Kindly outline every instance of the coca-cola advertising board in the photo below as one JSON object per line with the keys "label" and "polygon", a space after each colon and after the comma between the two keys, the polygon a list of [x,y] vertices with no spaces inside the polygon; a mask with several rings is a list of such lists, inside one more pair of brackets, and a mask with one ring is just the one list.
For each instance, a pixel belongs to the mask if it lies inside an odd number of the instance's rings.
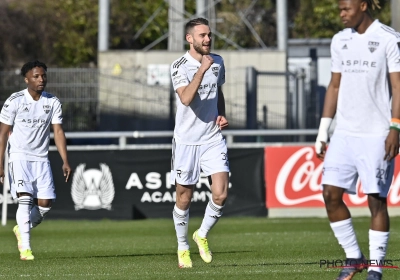
{"label": "coca-cola advertising board", "polygon": [[[315,152],[313,146],[290,146],[286,147],[265,147],[265,170],[266,192],[266,200],[267,208],[310,207],[324,207],[322,192],[321,180],[322,176],[323,162],[316,158]],[[389,206],[396,206],[400,207],[400,157],[396,157],[394,176],[392,184],[387,201]],[[357,187],[358,193],[355,195],[344,194],[344,202],[350,207],[363,207],[368,206],[367,200],[367,196],[362,193],[362,187],[359,181]]]}

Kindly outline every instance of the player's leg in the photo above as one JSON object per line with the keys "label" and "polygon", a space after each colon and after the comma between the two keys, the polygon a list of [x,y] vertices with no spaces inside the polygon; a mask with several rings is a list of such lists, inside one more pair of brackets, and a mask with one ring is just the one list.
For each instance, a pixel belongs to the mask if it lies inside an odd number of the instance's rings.
{"label": "player's leg", "polygon": [[18,198],[18,206],[16,214],[16,219],[17,225],[13,229],[13,231],[16,236],[21,260],[34,260],[30,244],[30,212],[32,207],[34,191],[32,182],[33,178],[31,172],[30,163],[26,161],[14,161],[10,163],[9,173],[11,188],[11,193]]}
{"label": "player's leg", "polygon": [[191,262],[188,239],[189,210],[194,187],[193,185],[187,186],[176,183],[176,203],[173,210],[173,219],[177,238],[178,246],[178,264],[180,268],[188,268],[192,267],[192,262]]}
{"label": "player's leg", "polygon": [[344,250],[346,255],[346,258],[351,259],[357,259],[361,258],[361,253],[356,237],[352,223],[351,216],[349,211],[343,200],[344,189],[333,186],[328,185],[324,185],[323,195],[327,212],[331,227],[337,240]]}
{"label": "player's leg", "polygon": [[171,165],[171,183],[176,185],[176,203],[173,210],[173,218],[178,244],[178,264],[180,268],[188,268],[192,267],[192,262],[190,257],[189,244],[187,236],[188,232],[189,216],[189,210],[194,188],[194,184],[196,184],[199,178],[200,172],[199,168],[197,146],[180,145],[173,143],[173,147]]}
{"label": "player's leg", "polygon": [[198,246],[200,255],[205,263],[210,263],[212,260],[212,253],[208,245],[207,236],[209,232],[215,225],[223,214],[223,210],[228,193],[229,183],[229,164],[225,139],[208,145],[204,145],[201,160],[201,167],[204,173],[209,176],[211,188],[212,196],[206,207],[204,218],[199,229],[193,233],[193,238]]}
{"label": "player's leg", "polygon": [[382,267],[379,267],[384,264],[384,260],[386,255],[386,251],[389,237],[389,230],[390,226],[389,222],[389,218],[386,199],[379,196],[379,194],[369,194],[368,197],[369,208],[371,212],[371,224],[369,232],[369,248],[370,254],[369,258],[371,262],[375,264],[375,266],[370,266],[368,269],[369,274],[372,271],[379,273],[381,278],[382,274]]}
{"label": "player's leg", "polygon": [[339,243],[345,252],[346,256],[346,263],[355,267],[344,268],[340,273],[337,279],[351,279],[358,272],[363,270],[365,261],[358,244],[349,210],[343,200],[343,196],[344,192],[352,193],[356,193],[356,185],[358,177],[356,168],[354,162],[354,153],[349,142],[353,141],[348,136],[334,135],[331,140],[324,162],[324,167],[322,183],[323,185],[323,196],[327,213],[333,232]]}
{"label": "player's leg", "polygon": [[198,231],[198,236],[202,238],[206,238],[208,233],[214,226],[222,215],[228,193],[229,179],[229,172],[219,172],[211,175],[211,184],[212,198],[207,205],[202,223]]}
{"label": "player's leg", "polygon": [[51,209],[53,200],[47,199],[34,199],[35,202],[31,210],[30,216],[31,224],[31,228],[34,228],[40,224]]}
{"label": "player's leg", "polygon": [[50,162],[35,162],[33,163],[36,176],[36,183],[37,195],[38,199],[35,199],[35,203],[32,208],[30,217],[31,223],[31,228],[33,228],[40,224],[51,209],[53,200],[56,198],[54,182],[51,170]]}
{"label": "player's leg", "polygon": [[364,150],[369,152],[363,154],[363,160],[357,162],[359,171],[364,193],[368,194],[368,202],[371,215],[371,221],[369,233],[369,248],[370,254],[369,258],[371,263],[375,263],[375,266],[369,266],[368,270],[368,274],[375,277],[374,279],[380,279],[382,276],[382,268],[378,266],[383,265],[386,254],[386,250],[389,237],[389,230],[390,226],[387,205],[387,197],[392,181],[394,169],[394,161],[384,161],[385,149],[384,145],[386,137],[374,137],[366,139],[358,146],[364,146]]}

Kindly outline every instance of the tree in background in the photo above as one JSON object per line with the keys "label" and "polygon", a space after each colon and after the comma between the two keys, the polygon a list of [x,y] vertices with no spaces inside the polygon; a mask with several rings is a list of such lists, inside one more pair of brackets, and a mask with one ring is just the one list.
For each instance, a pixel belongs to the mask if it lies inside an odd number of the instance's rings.
{"label": "tree in background", "polygon": [[[338,0],[301,0],[301,5],[294,19],[293,25],[291,29],[291,38],[330,38],[339,31],[343,29],[343,25],[339,17]],[[373,15],[383,23],[389,25],[391,21],[390,4],[390,0],[380,0],[381,10],[377,10],[373,11]]]}
{"label": "tree in background", "polygon": [[[98,0],[31,0],[27,1],[13,0],[2,0],[0,4],[0,60],[0,69],[7,69],[20,66],[28,60],[37,59],[44,61],[50,66],[59,67],[82,67],[95,66],[97,57],[98,15]],[[215,49],[236,49],[228,40],[243,48],[252,49],[261,47],[260,43],[251,32],[251,28],[258,34],[265,46],[272,48],[276,46],[276,0],[219,0],[215,8],[216,30],[225,36],[225,40],[215,35],[214,45]],[[168,31],[168,5],[166,0],[137,1],[127,0],[112,0],[111,4],[110,25],[110,49],[142,49],[158,39]],[[289,0],[288,13],[290,38],[330,38],[343,27],[340,21],[337,5],[337,0],[303,0],[295,1]],[[390,0],[380,0],[383,9],[374,13],[384,24],[390,24]],[[185,5],[186,11],[190,14],[195,14],[196,0],[186,0]],[[167,39],[156,44],[152,49],[167,49]]]}
{"label": "tree in background", "polygon": [[0,10],[0,17],[7,20],[0,21],[0,39],[3,44],[3,49],[0,54],[1,62],[0,67],[20,66],[24,62],[28,60],[37,59],[44,61],[49,65],[65,67],[70,66],[76,66],[94,61],[96,56],[98,16],[98,11],[97,1],[79,1],[65,0],[61,1],[45,0],[36,0],[24,1],[10,0],[1,3]]}

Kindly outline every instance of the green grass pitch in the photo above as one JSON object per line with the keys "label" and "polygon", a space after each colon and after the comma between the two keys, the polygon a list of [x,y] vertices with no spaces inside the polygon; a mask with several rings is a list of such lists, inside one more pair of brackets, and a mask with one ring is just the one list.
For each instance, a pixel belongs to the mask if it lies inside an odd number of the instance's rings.
{"label": "green grass pitch", "polygon": [[[12,231],[15,221],[9,221],[6,227],[0,227],[0,279],[193,279],[316,279],[334,279],[340,270],[320,268],[320,260],[325,259],[331,260],[344,258],[344,254],[333,235],[326,218],[231,218],[223,217],[209,235],[209,242],[214,258],[212,263],[206,264],[201,260],[195,243],[190,239],[193,269],[179,269],[177,265],[176,242],[172,219],[154,219],[135,221],[82,221],[46,220],[37,228],[32,231],[31,243],[35,261],[20,261],[15,238]],[[393,260],[393,265],[400,266],[400,217],[393,217],[391,221],[391,233],[387,255],[387,259]],[[352,218],[362,251],[368,256],[368,240],[369,218]],[[400,279],[400,270],[386,268],[383,279]],[[190,219],[189,236],[195,231],[201,222],[199,218]],[[366,279],[365,271],[352,279]]]}

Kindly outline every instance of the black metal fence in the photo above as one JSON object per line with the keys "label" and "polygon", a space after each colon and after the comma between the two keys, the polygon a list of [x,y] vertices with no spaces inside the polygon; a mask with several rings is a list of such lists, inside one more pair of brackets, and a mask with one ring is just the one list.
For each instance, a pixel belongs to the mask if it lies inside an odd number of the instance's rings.
{"label": "black metal fence", "polygon": [[[63,69],[49,68],[48,73],[48,82],[46,90],[59,98],[63,104],[64,124],[65,131],[83,131],[168,130],[172,130],[175,111],[174,93],[168,85],[150,85],[147,80],[147,74],[146,69],[140,69],[125,71],[121,73],[113,73],[112,69],[106,70],[73,68]],[[303,76],[297,73],[260,72],[253,68],[228,69],[229,77],[223,88],[226,105],[226,113],[231,129],[271,129],[310,128],[308,119],[314,117],[310,113],[309,91]],[[18,71],[1,71],[0,76],[0,106],[13,93],[24,89],[26,85]]]}
{"label": "black metal fence", "polygon": [[[63,112],[64,122],[63,126],[65,131],[93,131],[97,130],[99,120],[98,80],[99,75],[97,69],[81,69],[48,69],[48,82],[46,90],[59,98],[63,105]],[[3,105],[5,101],[12,93],[20,91],[27,87],[19,71],[0,71],[0,104]]]}

